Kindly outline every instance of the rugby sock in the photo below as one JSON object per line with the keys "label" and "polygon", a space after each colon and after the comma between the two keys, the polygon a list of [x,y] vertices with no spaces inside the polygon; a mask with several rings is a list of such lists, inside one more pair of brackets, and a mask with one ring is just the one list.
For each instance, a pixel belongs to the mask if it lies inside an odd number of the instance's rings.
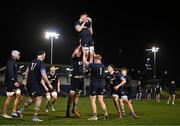
{"label": "rugby sock", "polygon": [[38,100],[35,104],[34,109],[34,114],[33,115],[37,116],[40,109],[41,102],[39,101]]}
{"label": "rugby sock", "polygon": [[72,101],[72,95],[70,93],[67,101],[67,105],[66,114],[69,114],[70,110],[70,108]]}
{"label": "rugby sock", "polygon": [[131,109],[130,112],[131,115],[134,116],[136,115],[133,109]]}
{"label": "rugby sock", "polygon": [[97,117],[97,113],[92,113],[93,118],[94,117]]}
{"label": "rugby sock", "polygon": [[48,100],[46,100],[46,109],[48,109],[50,104],[50,101]]}
{"label": "rugby sock", "polygon": [[20,110],[21,112],[25,111],[23,110],[29,106],[29,105],[33,103],[33,99],[30,98],[26,100],[23,106]]}
{"label": "rugby sock", "polygon": [[6,114],[7,112],[7,108],[3,108],[3,114]]}

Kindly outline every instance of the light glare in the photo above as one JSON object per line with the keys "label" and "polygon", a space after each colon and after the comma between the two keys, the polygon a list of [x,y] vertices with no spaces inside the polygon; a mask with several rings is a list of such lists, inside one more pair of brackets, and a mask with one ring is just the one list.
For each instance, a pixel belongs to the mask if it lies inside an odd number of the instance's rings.
{"label": "light glare", "polygon": [[58,34],[55,32],[46,32],[45,34],[45,38],[50,39],[48,38],[54,37],[52,38],[58,39],[59,38],[59,34]]}

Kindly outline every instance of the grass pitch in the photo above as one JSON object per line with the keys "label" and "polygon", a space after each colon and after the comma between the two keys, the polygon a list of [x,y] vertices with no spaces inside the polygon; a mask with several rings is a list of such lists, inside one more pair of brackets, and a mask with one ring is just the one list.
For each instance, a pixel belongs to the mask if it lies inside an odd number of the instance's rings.
{"label": "grass pitch", "polygon": [[[130,118],[129,113],[129,112],[126,105],[125,106],[127,116],[121,119],[117,118],[117,113],[112,100],[111,98],[106,98],[104,99],[106,103],[110,119],[108,121],[104,121],[103,118],[103,113],[99,105],[98,101],[97,100],[98,114],[98,120],[96,121],[89,121],[88,118],[91,117],[91,111],[90,102],[88,97],[81,97],[79,101],[79,105],[78,106],[81,112],[81,117],[77,119],[77,117],[76,119],[72,113],[70,118],[65,118],[66,104],[67,97],[58,97],[58,99],[55,105],[56,110],[57,111],[53,112],[49,109],[49,113],[45,113],[45,99],[44,97],[39,116],[39,118],[45,121],[41,122],[32,122],[31,119],[32,117],[34,104],[31,105],[24,113],[24,120],[21,120],[17,118],[9,119],[5,119],[2,117],[0,117],[0,125],[79,125],[108,125],[106,126],[115,125],[180,125],[180,100],[176,99],[175,105],[169,104],[170,105],[166,105],[167,99],[165,99],[161,100],[159,104],[158,102],[153,99],[154,100],[149,100],[145,99],[140,101],[132,100],[133,106],[135,111],[140,118],[138,119],[134,119]],[[3,105],[5,100],[5,97],[0,96],[0,111],[2,112]],[[12,107],[13,99],[10,106],[9,114],[12,111]],[[25,97],[24,100],[20,106],[22,106],[22,105],[26,99]]]}

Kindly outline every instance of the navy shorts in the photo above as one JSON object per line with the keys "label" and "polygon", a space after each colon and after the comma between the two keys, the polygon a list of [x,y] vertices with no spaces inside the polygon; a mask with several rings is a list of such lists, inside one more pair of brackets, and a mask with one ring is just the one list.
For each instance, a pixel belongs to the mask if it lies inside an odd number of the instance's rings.
{"label": "navy shorts", "polygon": [[89,95],[91,96],[104,95],[104,89],[105,88],[101,87],[90,86]]}
{"label": "navy shorts", "polygon": [[82,91],[83,83],[83,81],[84,83],[83,78],[75,78],[71,77],[71,91],[76,91],[74,92]]}
{"label": "navy shorts", "polygon": [[43,96],[44,94],[44,89],[42,85],[40,85],[42,84],[34,81],[32,82],[28,82],[27,85],[27,89],[29,93],[30,97],[32,97]]}
{"label": "navy shorts", "polygon": [[13,82],[5,82],[5,88],[7,92],[14,92],[14,88],[15,90],[16,88]]}
{"label": "navy shorts", "polygon": [[82,46],[83,47],[87,47],[94,46],[94,42],[92,38],[93,37],[88,37],[90,38],[82,38],[81,42]]}

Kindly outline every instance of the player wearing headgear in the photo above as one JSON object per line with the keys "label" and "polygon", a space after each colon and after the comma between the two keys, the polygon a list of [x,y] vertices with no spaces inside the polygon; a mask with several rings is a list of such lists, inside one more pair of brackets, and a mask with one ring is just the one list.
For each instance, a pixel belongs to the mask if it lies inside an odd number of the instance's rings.
{"label": "player wearing headgear", "polygon": [[[17,112],[17,107],[20,100],[20,98],[21,92],[19,86],[20,88],[20,84],[18,83],[17,72],[18,71],[17,64],[17,60],[19,60],[20,56],[20,52],[17,50],[12,50],[10,59],[7,61],[6,66],[5,78],[4,83],[5,83],[6,95],[7,95],[6,99],[4,103],[4,109],[3,107],[2,117],[7,118],[12,118],[12,116],[18,117],[16,116],[18,116],[16,112]],[[8,115],[7,111],[11,100],[13,96],[14,94],[16,97],[14,101],[13,110],[12,114],[11,115],[13,116]]]}

